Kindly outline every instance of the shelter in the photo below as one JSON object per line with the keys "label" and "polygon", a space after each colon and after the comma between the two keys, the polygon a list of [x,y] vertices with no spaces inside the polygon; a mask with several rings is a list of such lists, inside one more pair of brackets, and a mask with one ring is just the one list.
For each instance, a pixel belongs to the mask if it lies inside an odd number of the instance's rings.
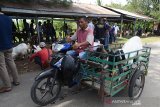
{"label": "shelter", "polygon": [[1,3],[0,1],[0,8],[2,12],[10,16],[14,16],[35,17],[35,16],[40,17],[53,17],[74,18],[80,16],[84,16],[101,17],[120,17],[120,14],[117,13],[110,10],[104,8],[100,6],[87,4],[81,4],[73,3],[71,6],[67,7],[60,7],[50,6],[39,4],[26,4],[8,3]]}
{"label": "shelter", "polygon": [[[64,24],[65,22],[65,18],[69,18],[74,19],[78,17],[84,16],[97,17],[120,17],[120,14],[117,13],[110,10],[104,8],[100,6],[87,4],[82,4],[74,3],[68,7],[56,6],[53,5],[37,4],[35,2],[31,3],[24,3],[22,4],[18,3],[4,2],[0,2],[0,10],[5,14],[12,17],[12,18],[17,19],[17,25],[19,29],[18,23],[18,19],[23,18],[27,18],[32,19],[32,18],[36,19],[36,24],[38,27],[38,19],[42,19],[47,17],[48,18],[64,18]],[[38,35],[40,38],[39,34],[38,32]]]}
{"label": "shelter", "polygon": [[113,19],[109,18],[107,19],[114,22],[121,22],[121,35],[122,37],[122,32],[123,26],[122,28],[123,23],[127,23],[130,22],[128,23],[133,22],[134,24],[134,32],[135,34],[135,29],[136,21],[138,20],[149,21],[153,20],[153,18],[146,16],[135,13],[129,12],[125,10],[112,8],[110,7],[103,7],[105,8],[112,11],[117,13],[121,15],[122,16]]}

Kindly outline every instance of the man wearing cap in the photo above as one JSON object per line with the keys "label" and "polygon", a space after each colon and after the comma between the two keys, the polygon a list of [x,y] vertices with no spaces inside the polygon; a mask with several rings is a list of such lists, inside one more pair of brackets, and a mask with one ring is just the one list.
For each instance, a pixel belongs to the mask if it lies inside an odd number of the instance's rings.
{"label": "man wearing cap", "polygon": [[51,49],[47,49],[46,46],[47,45],[43,42],[39,42],[41,43],[39,45],[42,50],[37,52],[38,53],[33,54],[30,58],[30,60],[31,62],[34,58],[34,62],[39,65],[40,65],[41,69],[44,69],[48,67],[48,61],[50,61],[51,59],[50,55],[51,57],[52,54],[52,50]]}

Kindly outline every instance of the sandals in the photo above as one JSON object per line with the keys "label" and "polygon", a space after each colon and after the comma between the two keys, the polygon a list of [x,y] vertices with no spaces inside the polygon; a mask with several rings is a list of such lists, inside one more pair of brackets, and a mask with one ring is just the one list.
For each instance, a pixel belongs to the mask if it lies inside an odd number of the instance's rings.
{"label": "sandals", "polygon": [[0,89],[0,93],[8,92],[12,90],[12,88],[10,87],[3,87],[1,88]]}
{"label": "sandals", "polygon": [[12,82],[13,85],[16,86],[20,85],[20,83],[18,82]]}

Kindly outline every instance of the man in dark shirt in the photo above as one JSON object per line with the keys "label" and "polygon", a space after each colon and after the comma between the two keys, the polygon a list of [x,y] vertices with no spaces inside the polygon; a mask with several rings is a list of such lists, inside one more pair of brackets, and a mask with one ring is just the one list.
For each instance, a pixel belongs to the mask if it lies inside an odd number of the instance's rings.
{"label": "man in dark shirt", "polygon": [[55,30],[53,26],[50,22],[50,20],[47,20],[46,29],[46,42],[50,42],[49,37],[50,39],[50,36],[53,43],[56,39],[56,34]]}
{"label": "man in dark shirt", "polygon": [[29,25],[26,21],[26,19],[23,19],[23,24],[24,26],[23,31],[24,37],[24,41],[28,41],[27,40],[29,37]]}
{"label": "man in dark shirt", "polygon": [[16,37],[15,39],[17,29],[16,26],[12,20],[12,31],[13,39],[14,43],[17,42]]}
{"label": "man in dark shirt", "polygon": [[16,66],[12,57],[12,45],[13,47],[12,42],[12,22],[11,18],[1,13],[0,14],[0,25],[1,23],[0,30],[0,76],[4,84],[4,86],[0,88],[0,93],[5,92],[11,91],[12,87],[11,89],[11,83],[10,79],[6,66],[8,67],[11,72],[11,74],[13,78],[13,84],[15,85],[19,85],[18,79],[18,75]]}
{"label": "man in dark shirt", "polygon": [[34,20],[32,18],[30,26],[30,32],[32,38],[34,35]]}
{"label": "man in dark shirt", "polygon": [[104,22],[102,18],[98,20],[98,22],[95,26],[95,39],[101,40],[99,39],[104,38],[105,38],[106,32],[106,27]]}
{"label": "man in dark shirt", "polygon": [[108,46],[109,42],[109,31],[110,27],[109,24],[105,23],[105,20],[102,18],[100,18],[97,24],[96,24],[94,32],[95,32],[95,38],[99,40],[103,39],[103,42],[100,42],[106,46]]}
{"label": "man in dark shirt", "polygon": [[105,24],[106,29],[105,42],[105,46],[108,47],[109,45],[109,40],[110,36],[109,32],[111,28],[111,27],[107,21],[107,19],[105,18],[103,19]]}

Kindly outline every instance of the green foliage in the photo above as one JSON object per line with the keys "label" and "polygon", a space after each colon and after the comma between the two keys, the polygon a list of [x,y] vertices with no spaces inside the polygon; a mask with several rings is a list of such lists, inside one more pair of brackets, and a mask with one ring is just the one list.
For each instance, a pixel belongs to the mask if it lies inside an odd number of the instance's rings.
{"label": "green foliage", "polygon": [[19,3],[23,3],[32,2],[32,0],[0,0],[3,1],[8,2]]}
{"label": "green foliage", "polygon": [[132,12],[134,12],[148,16],[150,16],[160,21],[160,0],[127,0],[128,3],[125,5],[123,5],[115,3],[111,3],[110,5],[105,5],[107,6],[120,9],[126,10]]}
{"label": "green foliage", "polygon": [[[62,21],[55,21],[57,20],[53,21],[53,25],[54,25],[56,32],[58,38],[59,34],[60,33],[65,34],[63,32],[64,28],[63,30],[64,24],[64,22]],[[74,33],[77,28],[77,24],[74,22],[69,21],[67,22],[66,22],[68,26],[68,29],[72,32],[70,33]]]}
{"label": "green foliage", "polygon": [[111,2],[111,4],[109,5],[106,4],[107,7],[115,8],[120,9],[124,9],[124,6],[123,5]]}
{"label": "green foliage", "polygon": [[149,16],[154,17],[156,19],[160,20],[160,0],[128,0],[127,9],[128,10],[134,12],[135,12]]}
{"label": "green foliage", "polygon": [[102,6],[102,0],[97,0],[97,5]]}

